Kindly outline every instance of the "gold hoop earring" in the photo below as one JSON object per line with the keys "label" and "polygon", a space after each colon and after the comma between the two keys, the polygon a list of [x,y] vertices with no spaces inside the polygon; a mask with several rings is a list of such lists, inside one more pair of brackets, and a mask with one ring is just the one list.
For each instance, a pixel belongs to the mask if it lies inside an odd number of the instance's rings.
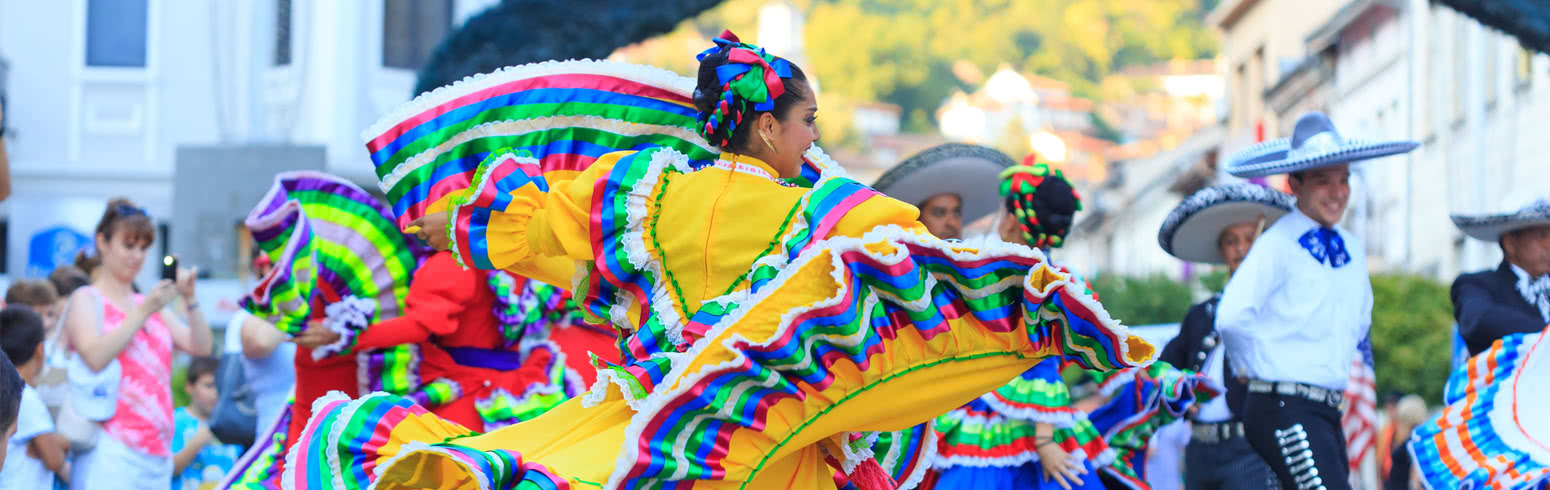
{"label": "gold hoop earring", "polygon": [[779,152],[773,144],[766,133],[761,133],[761,137],[768,147],[773,153],[778,154]]}

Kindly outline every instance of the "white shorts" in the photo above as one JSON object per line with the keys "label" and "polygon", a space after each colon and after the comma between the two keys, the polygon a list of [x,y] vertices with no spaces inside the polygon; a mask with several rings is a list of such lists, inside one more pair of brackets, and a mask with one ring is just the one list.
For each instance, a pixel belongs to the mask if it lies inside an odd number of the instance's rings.
{"label": "white shorts", "polygon": [[173,462],[171,457],[148,455],[130,448],[103,431],[94,449],[74,456],[72,465],[70,490],[130,489],[166,489],[171,487]]}

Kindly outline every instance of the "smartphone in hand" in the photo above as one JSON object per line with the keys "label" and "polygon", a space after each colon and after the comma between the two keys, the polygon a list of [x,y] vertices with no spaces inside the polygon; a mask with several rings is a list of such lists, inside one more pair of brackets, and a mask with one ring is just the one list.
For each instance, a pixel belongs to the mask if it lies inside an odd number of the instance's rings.
{"label": "smartphone in hand", "polygon": [[178,262],[177,257],[170,255],[164,257],[161,275],[162,279],[170,280],[176,282],[177,278]]}

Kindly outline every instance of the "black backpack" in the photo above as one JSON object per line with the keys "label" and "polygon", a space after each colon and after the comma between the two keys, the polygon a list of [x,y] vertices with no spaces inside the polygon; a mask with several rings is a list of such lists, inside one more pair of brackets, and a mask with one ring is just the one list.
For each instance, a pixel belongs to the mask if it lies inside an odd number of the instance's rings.
{"label": "black backpack", "polygon": [[223,443],[250,447],[255,443],[256,417],[256,397],[246,380],[243,356],[241,352],[228,352],[223,354],[215,379],[218,392],[218,399],[209,421],[209,427],[213,435]]}

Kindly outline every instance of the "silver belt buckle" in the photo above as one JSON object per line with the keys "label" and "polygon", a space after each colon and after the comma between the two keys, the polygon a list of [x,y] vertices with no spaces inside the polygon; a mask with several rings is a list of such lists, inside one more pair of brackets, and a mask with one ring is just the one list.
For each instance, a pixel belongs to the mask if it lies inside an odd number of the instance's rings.
{"label": "silver belt buckle", "polygon": [[1289,395],[1293,396],[1298,395],[1300,385],[1294,383],[1284,382],[1276,383],[1276,392],[1282,395]]}

